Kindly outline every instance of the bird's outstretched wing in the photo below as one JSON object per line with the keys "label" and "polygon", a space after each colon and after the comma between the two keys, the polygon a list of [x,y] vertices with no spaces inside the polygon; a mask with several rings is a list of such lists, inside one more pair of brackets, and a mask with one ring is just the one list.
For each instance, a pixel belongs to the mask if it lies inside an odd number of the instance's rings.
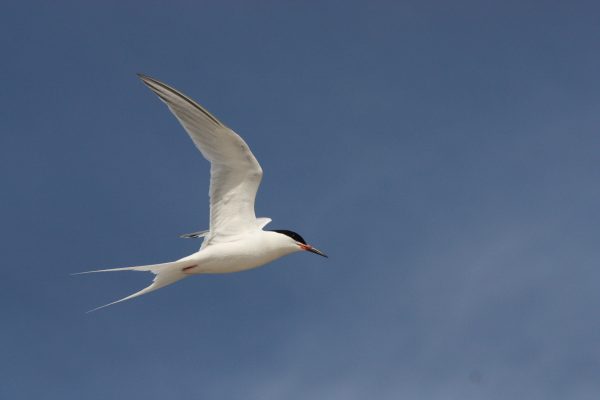
{"label": "bird's outstretched wing", "polygon": [[142,74],[138,74],[141,79],[169,108],[182,125],[205,158],[211,163],[210,202],[210,228],[203,245],[212,242],[228,241],[243,233],[260,228],[260,222],[256,219],[254,207],[256,194],[262,177],[262,168],[243,139],[197,103],[182,93],[161,82]]}

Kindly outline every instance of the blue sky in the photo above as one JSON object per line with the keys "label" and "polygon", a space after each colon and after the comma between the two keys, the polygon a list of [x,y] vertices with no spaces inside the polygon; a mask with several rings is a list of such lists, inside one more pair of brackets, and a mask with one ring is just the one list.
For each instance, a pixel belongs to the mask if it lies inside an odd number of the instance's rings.
{"label": "blue sky", "polygon": [[[13,399],[202,398],[235,399],[597,399],[600,392],[600,209],[600,48],[599,8],[595,2],[504,2],[482,1],[434,2],[101,2],[5,2],[0,9],[1,72],[3,79],[0,154],[2,245],[0,397]],[[151,277],[138,272],[70,277],[69,272],[169,261],[195,252],[200,242],[178,239],[179,234],[208,227],[208,166],[168,110],[137,80],[136,71],[161,79],[190,95],[243,136],[266,171],[257,201],[257,215],[274,218],[271,228],[292,229],[329,254],[329,259],[298,253],[260,269],[233,275],[196,277],[135,300],[91,314],[83,312],[144,287]]]}

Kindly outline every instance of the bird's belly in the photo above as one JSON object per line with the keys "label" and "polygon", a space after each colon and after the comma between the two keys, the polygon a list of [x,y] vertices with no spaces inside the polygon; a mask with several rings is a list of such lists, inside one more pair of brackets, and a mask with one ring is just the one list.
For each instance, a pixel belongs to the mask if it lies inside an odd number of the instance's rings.
{"label": "bird's belly", "polygon": [[198,274],[217,274],[238,272],[259,267],[285,255],[278,252],[273,252],[265,251],[260,253],[244,251],[244,249],[239,249],[239,251],[232,251],[232,249],[227,249],[227,251],[219,252],[218,249],[211,249],[210,254],[206,254],[206,257],[202,257],[203,259],[199,260],[198,267],[190,270],[189,273]]}

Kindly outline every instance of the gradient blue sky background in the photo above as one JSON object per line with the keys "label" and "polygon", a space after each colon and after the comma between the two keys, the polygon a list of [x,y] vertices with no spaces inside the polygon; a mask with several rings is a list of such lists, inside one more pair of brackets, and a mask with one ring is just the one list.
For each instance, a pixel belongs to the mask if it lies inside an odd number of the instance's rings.
{"label": "gradient blue sky background", "polygon": [[[1,77],[0,157],[2,242],[0,398],[11,399],[597,399],[600,393],[600,23],[598,2],[531,1],[287,2],[3,2],[0,9]],[[174,85],[200,102],[245,138],[266,171],[257,202],[257,215],[273,217],[271,228],[293,229],[332,256],[328,259],[299,253],[257,270],[233,275],[196,277],[141,298],[91,314],[83,312],[146,286],[152,276],[134,273],[69,277],[70,272],[169,261],[196,251],[199,242],[179,239],[178,234],[208,227],[208,167],[171,114],[136,78],[139,71]]]}

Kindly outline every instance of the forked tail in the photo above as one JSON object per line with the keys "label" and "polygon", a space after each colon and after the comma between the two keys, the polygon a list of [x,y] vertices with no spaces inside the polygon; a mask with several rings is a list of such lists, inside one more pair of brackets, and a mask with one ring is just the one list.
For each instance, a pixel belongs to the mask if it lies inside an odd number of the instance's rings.
{"label": "forked tail", "polygon": [[188,276],[184,273],[183,269],[187,267],[192,267],[190,261],[182,260],[172,262],[159,264],[140,266],[107,269],[82,272],[71,274],[75,275],[104,272],[127,271],[144,271],[153,273],[155,276],[151,285],[141,290],[126,297],[88,311],[87,313],[95,311],[105,307],[131,299],[153,291],[174,283]]}

